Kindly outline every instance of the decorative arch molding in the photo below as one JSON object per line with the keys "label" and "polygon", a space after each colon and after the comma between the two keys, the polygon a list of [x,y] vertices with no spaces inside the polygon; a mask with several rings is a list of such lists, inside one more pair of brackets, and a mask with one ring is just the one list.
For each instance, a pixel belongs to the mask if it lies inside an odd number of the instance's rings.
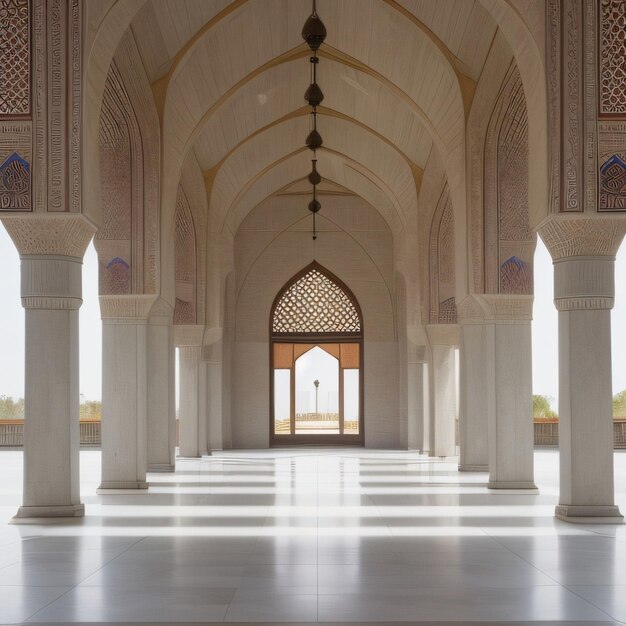
{"label": "decorative arch molding", "polygon": [[[510,0],[479,0],[498,25],[513,52],[523,85],[529,115],[528,140],[530,158],[529,163],[529,206],[531,227],[535,228],[550,212],[550,176],[555,177],[554,165],[549,162],[549,136],[548,121],[549,117],[548,80],[554,80],[554,73],[552,69],[547,78],[546,61],[523,17]],[[558,124],[553,123],[554,132],[558,134]],[[554,107],[554,102],[550,102],[550,107]]]}
{"label": "decorative arch molding", "polygon": [[455,221],[449,189],[447,184],[445,184],[440,196],[431,227],[429,252],[430,260],[430,287],[430,311],[429,318],[431,324],[453,324],[457,322],[457,313],[455,297]]}
{"label": "decorative arch molding", "polygon": [[487,129],[484,153],[484,244],[485,292],[522,295],[532,294],[532,272],[535,238],[530,225],[528,188],[529,180],[528,117],[523,85],[517,65],[513,62],[506,76]]}
{"label": "decorative arch molding", "polygon": [[174,324],[196,324],[197,314],[197,270],[196,263],[197,245],[195,228],[189,203],[182,187],[179,184],[175,214],[175,291]]}
{"label": "decorative arch molding", "polygon": [[[312,444],[341,444],[364,445],[363,379],[364,350],[363,339],[363,316],[357,299],[348,287],[335,275],[314,261],[292,277],[278,293],[271,307],[270,321],[270,445]],[[297,361],[316,347],[334,359],[337,375],[337,413],[328,410],[326,417],[318,412],[316,399],[314,414],[310,409],[297,413],[296,391],[299,378]],[[358,390],[352,386],[352,403],[358,397],[358,409],[347,421],[345,411],[346,378],[352,374],[352,384],[358,379]],[[290,382],[286,386],[284,377],[277,379],[278,372],[286,374]],[[317,422],[317,426],[307,432],[311,419]],[[288,416],[283,413],[287,398],[289,406]],[[277,398],[282,400],[283,412],[279,412]],[[329,375],[328,369],[321,369],[325,376]],[[320,382],[316,379],[314,383],[317,391]]]}
{"label": "decorative arch molding", "polygon": [[100,118],[99,147],[100,173],[102,204],[102,223],[95,236],[95,245],[99,259],[99,286],[101,295],[119,295],[143,292],[142,268],[143,262],[143,149],[139,127],[133,108],[117,67],[113,62],[110,68],[105,87]]}

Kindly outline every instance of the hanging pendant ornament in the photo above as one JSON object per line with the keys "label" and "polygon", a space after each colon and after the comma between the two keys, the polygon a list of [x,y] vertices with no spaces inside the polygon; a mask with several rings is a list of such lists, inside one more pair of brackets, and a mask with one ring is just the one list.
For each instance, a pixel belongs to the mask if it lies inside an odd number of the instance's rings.
{"label": "hanging pendant ornament", "polygon": [[316,166],[317,160],[313,158],[312,163],[312,170],[308,177],[309,182],[315,187],[317,185],[321,182],[321,177],[319,173],[317,171]]}
{"label": "hanging pendant ornament", "polygon": [[312,51],[317,51],[326,38],[327,32],[323,23],[317,14],[316,9],[316,4],[314,0],[311,14],[304,24],[301,35]]}
{"label": "hanging pendant ornament", "polygon": [[317,14],[315,0],[313,0],[312,13],[306,21],[302,30],[302,37],[314,54],[310,57],[311,69],[311,82],[304,95],[305,100],[312,108],[313,127],[306,139],[305,143],[308,148],[313,151],[312,168],[311,172],[308,176],[308,180],[313,186],[313,197],[307,208],[311,211],[313,220],[313,231],[312,236],[313,240],[317,240],[316,215],[322,207],[316,196],[316,187],[322,180],[317,168],[316,150],[322,146],[323,142],[321,135],[317,130],[317,108],[324,99],[324,95],[317,82],[316,72],[319,61],[317,51],[325,39],[327,34],[325,26]]}

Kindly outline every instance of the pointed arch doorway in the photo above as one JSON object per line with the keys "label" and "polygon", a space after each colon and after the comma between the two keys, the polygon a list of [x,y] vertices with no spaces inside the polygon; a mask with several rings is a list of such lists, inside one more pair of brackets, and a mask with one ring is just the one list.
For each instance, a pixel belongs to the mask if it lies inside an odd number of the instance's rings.
{"label": "pointed arch doorway", "polygon": [[270,318],[270,445],[292,445],[296,444],[317,445],[364,445],[363,396],[363,321],[360,307],[355,297],[345,284],[333,274],[314,261],[298,273],[280,290],[273,303]]}

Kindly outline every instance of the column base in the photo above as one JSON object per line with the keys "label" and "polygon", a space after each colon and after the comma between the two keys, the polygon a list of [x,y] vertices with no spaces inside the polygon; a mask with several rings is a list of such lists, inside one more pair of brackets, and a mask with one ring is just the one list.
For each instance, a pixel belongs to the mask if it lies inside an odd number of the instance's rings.
{"label": "column base", "polygon": [[117,495],[142,493],[147,494],[148,492],[148,483],[141,481],[104,481],[98,488],[96,492],[99,495]]}
{"label": "column base", "polygon": [[458,470],[464,472],[488,472],[489,470],[488,465],[472,464],[459,464]]}
{"label": "column base", "polygon": [[156,463],[154,464],[148,465],[147,471],[151,473],[164,473],[175,472],[175,465],[171,464],[161,463]]}
{"label": "column base", "polygon": [[613,505],[557,505],[555,508],[555,516],[560,520],[572,523],[593,524],[622,524],[624,519],[617,506]]}
{"label": "column base", "polygon": [[59,505],[37,506],[21,506],[16,514],[9,523],[16,524],[43,523],[47,518],[58,522],[63,518],[73,518],[84,517],[85,511],[83,503],[74,505]]}
{"label": "column base", "polygon": [[192,455],[180,454],[180,452],[177,456],[177,458],[182,459],[198,459],[202,458],[202,455],[198,454],[196,455]]}
{"label": "column base", "polygon": [[533,481],[489,481],[487,485],[488,489],[496,491],[503,494],[506,493],[514,493],[529,494],[540,493]]}

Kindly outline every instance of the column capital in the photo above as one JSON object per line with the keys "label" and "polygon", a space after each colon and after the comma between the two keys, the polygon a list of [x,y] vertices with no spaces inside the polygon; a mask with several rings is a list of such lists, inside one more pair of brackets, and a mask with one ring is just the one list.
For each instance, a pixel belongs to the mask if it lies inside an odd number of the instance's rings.
{"label": "column capital", "polygon": [[492,294],[474,294],[468,296],[461,302],[458,310],[460,323],[465,325],[470,324],[499,323],[515,323],[532,320],[532,313],[534,297],[530,295]]}
{"label": "column capital", "polygon": [[436,345],[455,346],[459,344],[459,324],[432,324],[425,327],[428,339],[431,345]]}
{"label": "column capital", "polygon": [[174,342],[176,347],[181,347],[202,346],[203,338],[205,329],[204,325],[174,325]]}
{"label": "column capital", "polygon": [[531,321],[533,308],[534,296],[530,295],[494,294],[478,294],[474,296],[484,311],[485,321],[491,323],[518,323],[521,321]]}
{"label": "column capital", "polygon": [[577,256],[554,261],[554,304],[559,311],[612,309],[614,304],[614,256]]}
{"label": "column capital", "polygon": [[614,257],[622,241],[626,228],[626,215],[595,215],[591,217],[584,217],[579,215],[566,215],[560,214],[547,217],[538,227],[538,231],[555,262],[564,258],[597,256]]}
{"label": "column capital", "polygon": [[21,257],[37,255],[49,255],[82,259],[89,243],[97,229],[94,223],[82,214],[53,214],[4,215],[0,218],[8,233],[15,245]]}
{"label": "column capital", "polygon": [[136,323],[142,321],[147,321],[152,308],[158,297],[157,295],[103,295],[99,296],[100,301],[101,315],[103,322],[114,323]]}
{"label": "column capital", "polygon": [[459,323],[463,325],[468,324],[481,324],[485,322],[485,312],[478,299],[473,295],[468,295],[460,302],[457,308],[457,318]]}

